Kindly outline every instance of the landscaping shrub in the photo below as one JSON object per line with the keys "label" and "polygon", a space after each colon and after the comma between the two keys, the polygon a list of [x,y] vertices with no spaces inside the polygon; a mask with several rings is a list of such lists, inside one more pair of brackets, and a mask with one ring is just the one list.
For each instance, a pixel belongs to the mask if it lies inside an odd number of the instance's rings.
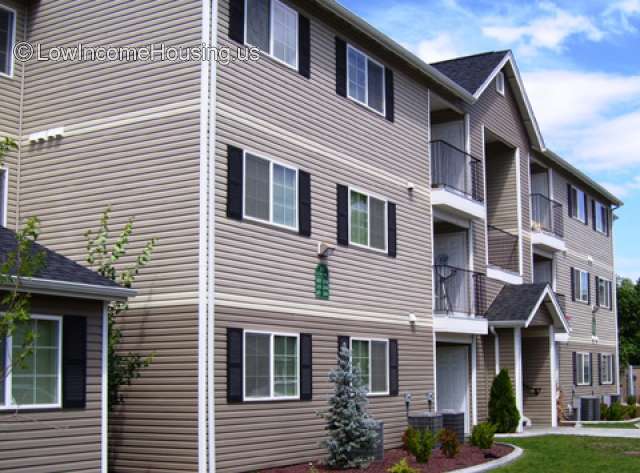
{"label": "landscaping shrub", "polygon": [[635,396],[628,396],[627,399],[627,404],[631,406],[635,406],[637,402],[637,397]]}
{"label": "landscaping shrub", "polygon": [[608,410],[607,420],[612,421],[620,421],[624,419],[626,412],[625,406],[618,402],[614,402],[616,403],[612,403]]}
{"label": "landscaping shrub", "polygon": [[600,420],[609,420],[609,406],[605,403],[600,403]]}
{"label": "landscaping shrub", "polygon": [[446,458],[453,458],[457,456],[460,451],[460,442],[456,433],[448,429],[442,429],[438,435],[438,439],[441,444],[440,448]]}
{"label": "landscaping shrub", "polygon": [[494,436],[496,432],[495,426],[489,423],[481,423],[475,426],[472,431],[471,442],[472,445],[484,450],[487,450],[492,448],[494,441]]}
{"label": "landscaping shrub", "polygon": [[626,406],[625,411],[625,417],[628,419],[633,419],[637,417],[637,411],[639,410],[635,404],[631,405]]}
{"label": "landscaping shrub", "polygon": [[433,448],[435,447],[436,439],[432,432],[429,430],[419,430],[413,429],[408,436],[408,445],[409,451],[416,459],[417,463],[428,463],[432,453]]}
{"label": "landscaping shrub", "polygon": [[413,427],[409,426],[404,432],[402,436],[402,446],[403,450],[408,452],[409,450],[409,439],[410,435],[412,435],[414,430],[415,430]]}
{"label": "landscaping shrub", "polygon": [[388,469],[388,473],[419,473],[419,470],[416,469],[409,466],[405,457],[398,462],[390,468]]}
{"label": "landscaping shrub", "polygon": [[516,405],[516,401],[511,381],[507,370],[503,368],[494,379],[491,390],[489,405],[489,422],[495,426],[497,432],[502,433],[512,433],[516,431],[520,420],[520,415]]}

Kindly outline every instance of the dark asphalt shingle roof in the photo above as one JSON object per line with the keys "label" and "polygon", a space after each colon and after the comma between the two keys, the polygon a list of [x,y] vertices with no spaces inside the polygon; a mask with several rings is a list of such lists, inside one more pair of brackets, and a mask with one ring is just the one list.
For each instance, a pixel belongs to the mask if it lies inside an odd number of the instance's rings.
{"label": "dark asphalt shingle roof", "polygon": [[433,63],[431,65],[472,94],[474,94],[486,80],[491,73],[498,65],[509,51],[497,51],[462,57],[450,60]]}
{"label": "dark asphalt shingle roof", "polygon": [[547,285],[546,283],[540,283],[536,284],[505,285],[494,301],[487,312],[487,317],[490,322],[503,321],[526,321],[531,314]]}
{"label": "dark asphalt shingle roof", "polygon": [[[79,264],[66,257],[47,248],[37,243],[33,245],[33,251],[44,251],[45,257],[45,262],[44,267],[33,277],[37,278],[65,282],[85,284],[107,287],[120,288],[118,284]],[[15,251],[17,243],[16,238],[16,234],[12,231],[0,226],[0,262],[4,263],[11,252]]]}

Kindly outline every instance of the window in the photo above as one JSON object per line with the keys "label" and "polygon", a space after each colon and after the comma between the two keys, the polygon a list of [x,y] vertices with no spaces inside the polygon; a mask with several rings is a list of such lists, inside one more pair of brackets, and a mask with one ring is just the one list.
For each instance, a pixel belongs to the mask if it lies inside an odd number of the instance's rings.
{"label": "window", "polygon": [[589,353],[576,353],[576,379],[578,385],[591,385],[591,361]]}
{"label": "window", "polygon": [[384,395],[389,393],[388,352],[388,340],[355,339],[351,339],[351,346],[353,362],[353,366],[360,371],[363,383],[367,387],[370,394],[380,394]]}
{"label": "window", "polygon": [[15,11],[0,5],[0,75],[12,76],[13,72],[13,50],[15,39],[15,29],[16,15]]}
{"label": "window", "polygon": [[[0,344],[0,351],[3,355],[4,368],[0,382],[3,388],[0,394],[0,407],[9,408],[27,407],[34,408],[42,408],[61,407],[61,330],[62,326],[61,317],[33,316],[29,323],[17,327],[13,334]],[[18,355],[22,353],[28,334],[33,334],[32,353],[23,360],[18,361]]]}
{"label": "window", "polygon": [[299,335],[280,334],[257,332],[245,332],[244,343],[244,396],[245,400],[297,399],[299,395],[298,389],[299,385]]}
{"label": "window", "polygon": [[350,243],[382,251],[386,251],[387,243],[387,202],[385,201],[354,190],[350,190],[350,204],[349,208],[350,212]]}
{"label": "window", "polygon": [[585,223],[587,222],[587,213],[586,196],[584,192],[570,185],[570,204],[571,206],[569,215]]}
{"label": "window", "polygon": [[246,23],[245,27],[246,35],[244,43],[257,47],[271,56],[293,68],[298,70],[298,13],[278,0],[246,0]]}
{"label": "window", "polygon": [[296,230],[298,226],[298,173],[296,169],[285,166],[249,153],[245,151],[244,158],[244,217]]}
{"label": "window", "polygon": [[601,354],[601,384],[613,384],[613,354]]}
{"label": "window", "polygon": [[574,289],[573,287],[575,300],[581,302],[588,303],[590,302],[589,293],[589,280],[590,276],[589,273],[578,269],[574,269],[574,275],[573,279]]}
{"label": "window", "polygon": [[385,74],[384,67],[361,52],[349,45],[347,56],[347,72],[348,96],[352,99],[384,115],[385,111]]}
{"label": "window", "polygon": [[604,205],[596,201],[594,204],[594,225],[596,230],[601,233],[606,234],[608,233],[608,208]]}
{"label": "window", "polygon": [[609,309],[611,308],[611,281],[599,278],[597,278],[597,287],[598,295],[597,299],[599,307],[603,307]]}
{"label": "window", "polygon": [[496,76],[496,89],[498,93],[504,96],[505,94],[505,79],[504,74],[503,72],[499,72]]}

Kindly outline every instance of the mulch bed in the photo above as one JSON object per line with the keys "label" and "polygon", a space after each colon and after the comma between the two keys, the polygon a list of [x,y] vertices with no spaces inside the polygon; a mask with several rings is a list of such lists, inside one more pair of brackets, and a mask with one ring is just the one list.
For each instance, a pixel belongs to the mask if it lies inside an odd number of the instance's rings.
{"label": "mulch bed", "polygon": [[[367,469],[360,469],[338,470],[342,473],[387,473],[388,469],[403,458],[407,458],[409,465],[424,473],[441,473],[472,466],[487,462],[505,456],[514,449],[505,445],[495,444],[485,457],[485,451],[466,443],[455,458],[451,459],[446,458],[439,449],[434,451],[427,465],[415,463],[415,458],[402,449],[393,449],[385,451],[384,460],[373,462]],[[309,462],[297,465],[263,470],[260,473],[309,473],[310,467]],[[319,473],[327,472],[334,473],[338,471],[325,468],[316,462],[314,465]]]}

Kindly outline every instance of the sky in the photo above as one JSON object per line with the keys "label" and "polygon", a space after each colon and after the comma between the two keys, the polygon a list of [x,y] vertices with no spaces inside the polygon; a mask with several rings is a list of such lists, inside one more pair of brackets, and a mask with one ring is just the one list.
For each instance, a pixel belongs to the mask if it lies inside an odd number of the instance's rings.
{"label": "sky", "polygon": [[342,4],[428,62],[488,51],[510,49],[514,52],[525,86],[547,146],[600,183],[626,203],[616,213],[619,218],[615,225],[615,266],[619,275],[636,279],[640,278],[640,131],[640,0],[586,1],[520,1],[516,2],[447,0],[339,0]]}

